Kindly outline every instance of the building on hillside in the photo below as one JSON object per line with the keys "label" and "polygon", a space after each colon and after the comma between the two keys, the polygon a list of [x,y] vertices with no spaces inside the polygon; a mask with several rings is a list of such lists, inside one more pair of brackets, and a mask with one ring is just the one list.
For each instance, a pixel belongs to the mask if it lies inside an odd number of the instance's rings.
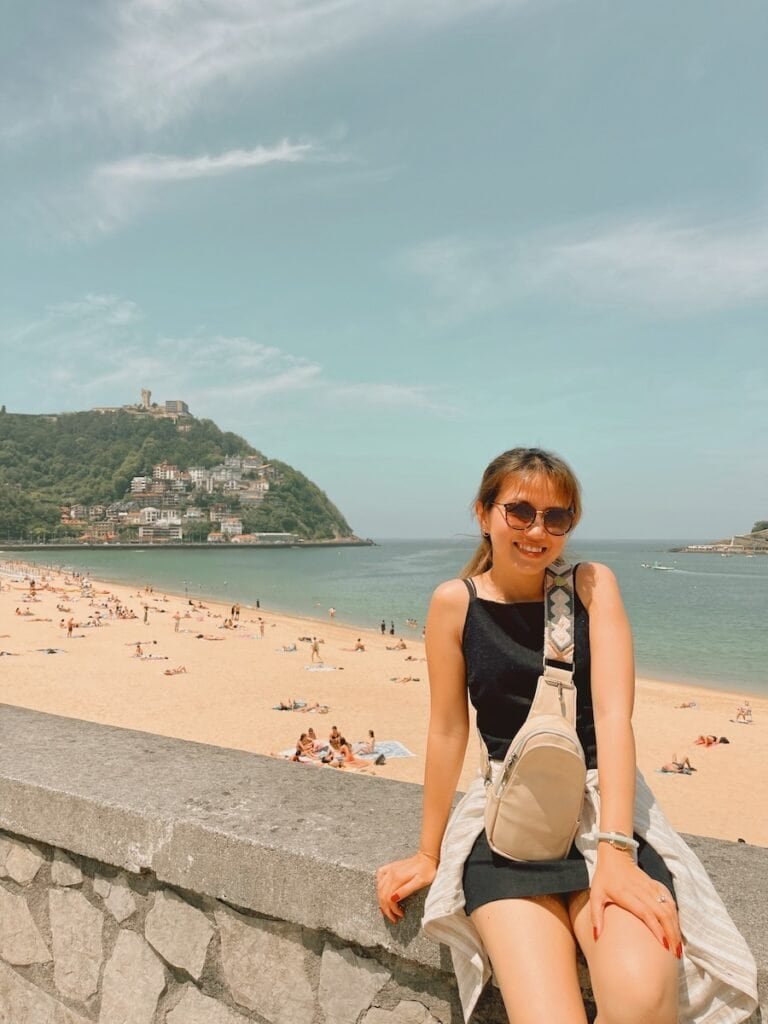
{"label": "building on hillside", "polygon": [[220,521],[220,529],[222,533],[230,537],[234,536],[241,535],[243,531],[242,521],[238,517],[232,516],[223,516]]}
{"label": "building on hillside", "polygon": [[87,528],[80,538],[81,542],[95,542],[100,543],[109,542],[115,540],[117,535],[115,523],[103,521],[89,523]]}
{"label": "building on hillside", "polygon": [[160,511],[157,507],[151,506],[147,506],[141,510],[139,520],[142,525],[148,525],[157,522],[161,517]]}
{"label": "building on hillside", "polygon": [[190,412],[186,402],[179,400],[166,400],[165,405],[165,412],[169,414],[183,416],[190,416]]}
{"label": "building on hillside", "polygon": [[138,494],[143,493],[148,490],[151,485],[151,478],[144,476],[137,476],[132,478],[130,488],[132,494]]}
{"label": "building on hillside", "polygon": [[180,523],[167,520],[160,520],[148,525],[143,525],[139,527],[139,540],[148,543],[160,543],[177,542],[182,540],[182,529]]}
{"label": "building on hillside", "polygon": [[225,542],[226,538],[224,534],[217,531],[215,531],[208,534],[207,539],[207,543],[221,543]]}
{"label": "building on hillside", "polygon": [[165,462],[158,464],[153,467],[153,481],[174,481],[178,479],[179,475],[179,471],[178,466],[169,463]]}

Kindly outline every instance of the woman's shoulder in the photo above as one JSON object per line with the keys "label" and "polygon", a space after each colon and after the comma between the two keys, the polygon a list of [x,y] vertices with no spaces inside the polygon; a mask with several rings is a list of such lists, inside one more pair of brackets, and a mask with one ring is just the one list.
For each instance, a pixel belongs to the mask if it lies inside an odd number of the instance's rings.
{"label": "woman's shoulder", "polygon": [[439,609],[466,609],[469,599],[469,591],[466,580],[462,578],[453,578],[440,583],[432,593],[432,605]]}
{"label": "woman's shoulder", "polygon": [[615,574],[607,565],[596,562],[581,562],[576,564],[574,577],[576,592],[582,603],[589,610],[595,601],[616,596],[619,592],[619,586]]}

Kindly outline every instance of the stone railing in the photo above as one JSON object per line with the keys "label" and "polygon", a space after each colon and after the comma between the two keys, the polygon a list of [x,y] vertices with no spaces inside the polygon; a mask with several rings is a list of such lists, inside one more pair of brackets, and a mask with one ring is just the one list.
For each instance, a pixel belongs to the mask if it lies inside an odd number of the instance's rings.
{"label": "stone railing", "polygon": [[[447,950],[428,942],[419,931],[421,899],[411,901],[405,921],[394,930],[381,919],[374,900],[375,865],[408,853],[419,830],[420,787],[290,764],[244,753],[0,705],[0,1024],[298,1024],[462,1024]],[[705,864],[761,965],[761,991],[766,992],[768,850],[691,837],[690,841]],[[497,993],[490,985],[473,1018],[473,1024],[490,1024],[506,1019]]]}

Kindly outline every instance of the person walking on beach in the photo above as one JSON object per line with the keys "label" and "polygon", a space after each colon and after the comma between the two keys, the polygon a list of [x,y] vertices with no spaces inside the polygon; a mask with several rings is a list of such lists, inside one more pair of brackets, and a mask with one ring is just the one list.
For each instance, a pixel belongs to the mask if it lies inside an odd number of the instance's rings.
{"label": "person walking on beach", "polygon": [[144,604],[144,613],[143,620],[144,624],[148,624],[148,616],[149,606],[146,604]]}
{"label": "person walking on beach", "polygon": [[313,636],[311,643],[311,663],[321,660],[320,655],[319,643],[317,638]]}
{"label": "person walking on beach", "polygon": [[265,630],[265,624],[263,618],[259,617],[258,621],[259,623],[259,629],[260,639],[264,640]]}
{"label": "person walking on beach", "polygon": [[74,624],[74,619],[70,617],[70,618],[67,622],[67,637],[72,639]]}
{"label": "person walking on beach", "polygon": [[380,628],[382,636],[386,635],[386,623],[384,619],[382,619],[380,626]]}
{"label": "person walking on beach", "polygon": [[179,633],[180,621],[181,616],[178,611],[173,615],[174,623],[174,632]]}
{"label": "person walking on beach", "polygon": [[[436,587],[428,614],[426,640],[431,693],[421,835],[416,852],[377,870],[377,898],[382,915],[394,925],[403,919],[407,897],[430,885],[422,924],[427,935],[450,946],[466,1021],[493,970],[511,1024],[540,1024],[545,1021],[587,1024],[577,971],[577,947],[585,954],[600,1021],[610,1024],[677,1024],[678,1019],[725,1023],[749,1019],[757,1003],[755,962],[698,860],[669,825],[636,769],[632,724],[634,673],[631,631],[614,574],[604,564],[584,562],[574,566],[575,644],[573,684],[577,694],[577,729],[588,768],[581,827],[566,858],[543,862],[508,859],[491,851],[484,827],[485,778],[477,777],[451,816],[451,808],[469,736],[468,699],[477,711],[477,725],[493,762],[501,761],[529,711],[544,657],[545,569],[565,567],[565,542],[581,516],[580,484],[569,466],[559,457],[541,449],[515,448],[496,457],[484,471],[474,508],[481,532],[478,549],[459,577]],[[682,935],[694,958],[686,958]]]}

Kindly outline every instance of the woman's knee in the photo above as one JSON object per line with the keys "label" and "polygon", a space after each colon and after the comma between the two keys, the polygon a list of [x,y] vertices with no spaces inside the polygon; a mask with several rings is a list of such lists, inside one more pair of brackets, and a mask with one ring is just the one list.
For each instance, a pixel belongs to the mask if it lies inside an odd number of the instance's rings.
{"label": "woman's knee", "polygon": [[593,992],[597,1006],[599,1024],[678,1024],[678,960],[662,949],[664,956],[651,958],[636,954],[633,950],[624,948],[611,957],[610,969],[593,978]]}

